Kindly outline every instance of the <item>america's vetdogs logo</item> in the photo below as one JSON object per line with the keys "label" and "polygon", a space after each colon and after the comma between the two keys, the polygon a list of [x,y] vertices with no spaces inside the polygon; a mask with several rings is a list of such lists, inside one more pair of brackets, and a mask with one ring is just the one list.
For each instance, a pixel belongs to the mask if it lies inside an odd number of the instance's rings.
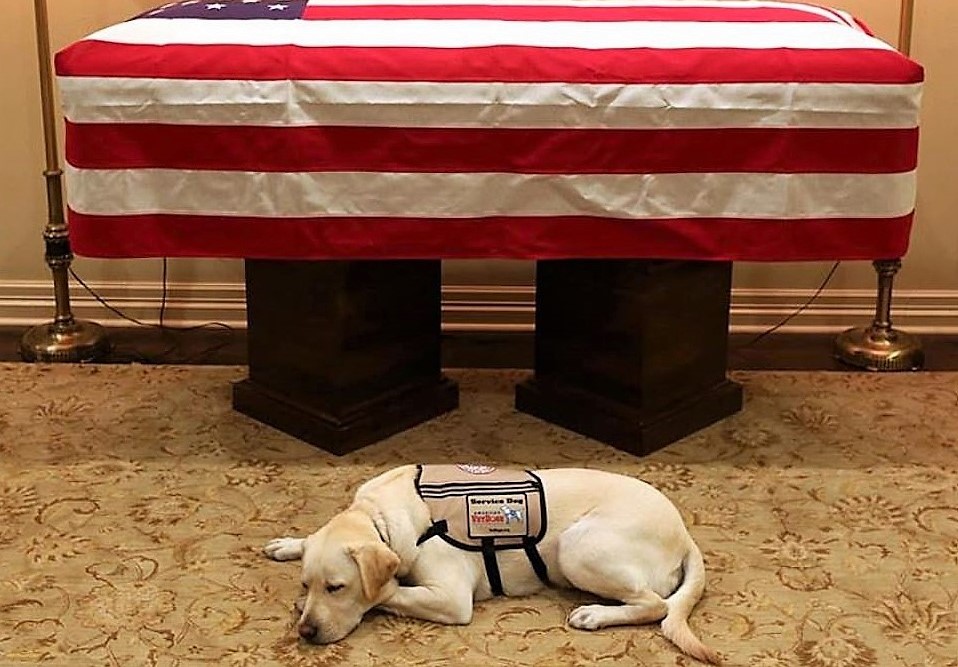
{"label": "america's vetdogs logo", "polygon": [[467,510],[469,535],[474,538],[489,537],[519,537],[528,536],[527,499],[525,495],[491,495],[482,494],[467,496]]}

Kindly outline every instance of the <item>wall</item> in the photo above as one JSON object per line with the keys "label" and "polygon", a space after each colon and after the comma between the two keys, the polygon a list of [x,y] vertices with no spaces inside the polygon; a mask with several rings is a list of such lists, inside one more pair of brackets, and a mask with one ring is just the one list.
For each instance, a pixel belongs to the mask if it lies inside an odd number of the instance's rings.
{"label": "wall", "polygon": [[[924,108],[918,216],[911,247],[896,286],[895,323],[914,331],[958,331],[958,236],[953,229],[953,216],[958,204],[951,158],[958,147],[952,111],[956,106],[958,49],[947,25],[958,25],[958,3],[935,0],[918,0],[913,55],[926,66],[928,77]],[[42,258],[41,232],[46,218],[43,171],[43,157],[32,1],[5,0],[4,36],[0,48],[0,148],[0,324],[28,324],[46,318],[52,312],[48,272]],[[448,325],[461,327],[528,328],[532,320],[532,262],[470,261],[444,264],[446,291],[445,319]],[[762,329],[773,324],[812,295],[831,265],[826,263],[765,264],[739,263],[735,268],[732,326],[740,330]],[[170,262],[171,318],[194,322],[216,319],[243,323],[242,264],[235,260],[176,260]],[[798,328],[833,330],[869,321],[874,301],[874,273],[867,262],[844,262],[815,306],[792,322]],[[162,264],[157,260],[99,261],[79,258],[74,265],[79,274],[117,305],[142,318],[155,316]],[[58,48],[97,29],[159,4],[161,0],[49,0],[53,47]],[[830,4],[849,10],[869,24],[885,40],[895,43],[898,29],[898,0],[837,0]],[[74,307],[78,316],[113,325],[115,318],[75,287]]]}

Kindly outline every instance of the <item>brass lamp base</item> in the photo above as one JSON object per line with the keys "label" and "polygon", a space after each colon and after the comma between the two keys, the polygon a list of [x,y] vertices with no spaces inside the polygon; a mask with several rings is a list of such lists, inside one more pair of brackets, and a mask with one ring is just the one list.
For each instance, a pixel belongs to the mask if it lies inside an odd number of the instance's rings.
{"label": "brass lamp base", "polygon": [[890,328],[872,326],[867,328],[856,328],[847,330],[836,338],[834,346],[834,356],[841,361],[850,365],[872,371],[886,372],[893,371],[913,371],[921,369],[924,364],[925,356],[920,341],[916,336]]}
{"label": "brass lamp base", "polygon": [[94,361],[108,354],[111,348],[105,329],[96,323],[81,321],[72,321],[67,323],[52,322],[32,327],[21,338],[19,348],[20,357],[26,362],[56,362],[73,363]]}

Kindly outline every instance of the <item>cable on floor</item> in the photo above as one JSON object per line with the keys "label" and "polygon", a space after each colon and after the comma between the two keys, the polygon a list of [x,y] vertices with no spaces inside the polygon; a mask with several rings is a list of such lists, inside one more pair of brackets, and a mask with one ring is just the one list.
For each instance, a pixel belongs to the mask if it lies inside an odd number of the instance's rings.
{"label": "cable on floor", "polygon": [[150,356],[134,350],[128,354],[117,353],[112,356],[115,361],[150,364],[171,363],[170,355],[181,348],[182,342],[176,340],[177,335],[208,329],[220,329],[228,334],[227,339],[203,349],[198,352],[174,361],[174,363],[195,363],[232,343],[235,333],[234,328],[222,322],[212,322],[186,327],[169,326],[164,323],[168,301],[168,259],[164,257],[162,271],[162,290],[158,324],[142,321],[125,313],[111,304],[87,284],[72,267],[68,270],[72,277],[101,305],[121,318],[140,327],[158,329],[165,338],[169,336],[171,344],[158,355]]}
{"label": "cable on floor", "polygon": [[792,313],[775,325],[761,333],[742,345],[737,347],[736,350],[745,349],[751,347],[781,328],[804,311],[819,297],[834,275],[841,263],[840,261],[836,261],[831,268],[814,294],[802,305]]}

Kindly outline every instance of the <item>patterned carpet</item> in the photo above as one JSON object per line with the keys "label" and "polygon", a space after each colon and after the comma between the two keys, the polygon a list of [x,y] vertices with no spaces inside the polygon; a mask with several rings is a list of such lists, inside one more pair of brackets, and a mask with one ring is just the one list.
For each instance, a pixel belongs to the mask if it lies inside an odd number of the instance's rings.
{"label": "patterned carpet", "polygon": [[742,373],[748,403],[742,413],[646,459],[637,459],[512,411],[511,387],[520,373],[454,372],[463,387],[461,410],[340,460],[230,411],[230,382],[243,377],[244,369],[121,366],[47,367],[13,364],[0,367],[0,664],[297,666],[358,665],[438,666],[443,665],[692,665],[650,626],[585,633],[565,628],[564,617],[581,595],[555,592],[528,599],[493,600],[480,604],[472,626],[451,628],[374,614],[339,646],[304,646],[296,640],[292,604],[299,588],[298,567],[261,558],[260,546],[272,536],[309,532],[344,505],[359,482],[400,462],[487,462],[534,467],[586,465],[640,476],[665,491],[679,505],[706,557],[710,578],[706,596],[692,615],[692,627],[731,664],[752,667],[958,667],[958,374],[878,375],[826,373]]}

